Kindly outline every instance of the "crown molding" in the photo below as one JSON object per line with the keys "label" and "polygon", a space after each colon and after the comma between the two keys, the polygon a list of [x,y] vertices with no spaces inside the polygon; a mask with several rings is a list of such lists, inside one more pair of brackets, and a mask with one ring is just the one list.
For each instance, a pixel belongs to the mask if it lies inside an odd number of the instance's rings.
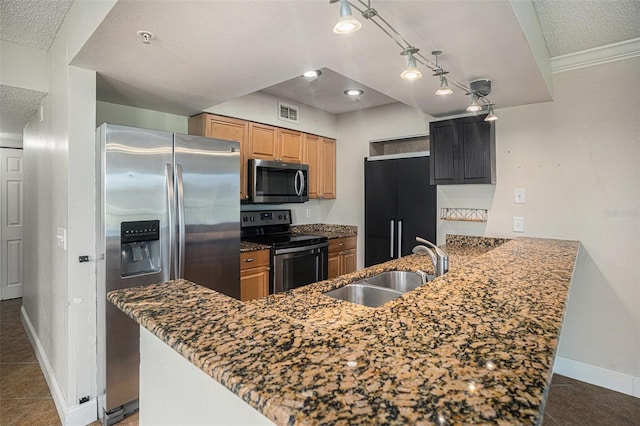
{"label": "crown molding", "polygon": [[551,58],[551,64],[552,72],[557,73],[574,70],[591,66],[603,64],[632,58],[640,56],[640,38],[636,38],[621,42],[573,53],[558,56]]}

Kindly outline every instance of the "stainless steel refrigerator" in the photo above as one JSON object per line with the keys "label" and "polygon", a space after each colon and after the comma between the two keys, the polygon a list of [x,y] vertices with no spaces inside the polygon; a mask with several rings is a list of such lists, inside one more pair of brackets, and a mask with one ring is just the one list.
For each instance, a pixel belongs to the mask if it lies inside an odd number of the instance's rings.
{"label": "stainless steel refrigerator", "polygon": [[435,243],[436,233],[437,202],[436,185],[430,185],[429,176],[429,157],[423,155],[418,157],[383,159],[369,157],[365,162],[365,266],[369,266],[407,255],[412,253],[412,248],[418,244],[414,237],[419,236]]}
{"label": "stainless steel refrigerator", "polygon": [[236,298],[240,296],[239,268],[240,228],[239,174],[240,170],[239,144],[235,142],[106,124],[97,129],[97,230],[98,334],[99,389],[105,392],[100,402],[108,425],[137,410],[139,382],[139,330],[137,324],[105,299],[106,293],[113,290],[183,278]]}

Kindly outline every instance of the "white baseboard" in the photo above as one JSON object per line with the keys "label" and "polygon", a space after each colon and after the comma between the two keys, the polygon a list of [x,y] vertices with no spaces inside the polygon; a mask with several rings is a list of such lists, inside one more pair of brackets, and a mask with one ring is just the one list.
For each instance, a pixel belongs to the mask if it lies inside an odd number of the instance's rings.
{"label": "white baseboard", "polygon": [[41,369],[47,383],[62,424],[66,426],[83,426],[89,424],[97,419],[97,399],[95,398],[83,404],[70,407],[68,406],[62,391],[59,385],[50,362],[35,330],[23,306],[21,309],[21,316],[27,335],[33,346]]}
{"label": "white baseboard", "polygon": [[636,397],[640,399],[640,378],[630,375],[610,370],[562,357],[557,356],[555,360],[554,365],[553,372],[567,377],[595,385]]}

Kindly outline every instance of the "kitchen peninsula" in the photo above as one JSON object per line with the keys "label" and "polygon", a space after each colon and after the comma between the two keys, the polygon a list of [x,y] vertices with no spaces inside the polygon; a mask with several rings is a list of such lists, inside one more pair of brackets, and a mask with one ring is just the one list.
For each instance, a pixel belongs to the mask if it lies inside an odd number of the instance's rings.
{"label": "kitchen peninsula", "polygon": [[[141,424],[163,420],[170,423],[170,412],[180,412],[183,405],[210,424],[228,423],[233,418],[240,424],[245,413],[254,421],[294,424],[340,423],[344,424],[405,423],[457,424],[461,423],[540,424],[569,289],[580,242],[574,241],[520,238],[506,242],[482,238],[452,239],[445,245],[450,257],[450,272],[376,309],[326,297],[322,293],[386,270],[432,270],[428,256],[412,255],[298,289],[244,303],[183,280],[111,292],[108,299],[141,325]],[[159,377],[153,385],[158,392],[145,393],[145,364],[167,356],[153,374],[189,368],[229,395],[209,399],[192,395],[196,380],[189,378],[181,388],[169,378]],[[156,394],[175,395],[173,401],[150,401]],[[154,402],[153,408],[165,406],[164,413],[144,409]],[[164,353],[149,352],[151,347]],[[172,388],[165,393],[159,387]]]}

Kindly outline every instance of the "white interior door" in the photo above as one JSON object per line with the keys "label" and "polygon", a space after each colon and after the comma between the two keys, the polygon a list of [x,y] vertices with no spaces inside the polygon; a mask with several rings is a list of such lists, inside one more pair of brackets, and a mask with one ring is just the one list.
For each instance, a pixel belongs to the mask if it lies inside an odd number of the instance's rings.
{"label": "white interior door", "polygon": [[22,297],[23,289],[23,187],[23,149],[0,148],[0,237],[1,241],[0,252],[0,300]]}

